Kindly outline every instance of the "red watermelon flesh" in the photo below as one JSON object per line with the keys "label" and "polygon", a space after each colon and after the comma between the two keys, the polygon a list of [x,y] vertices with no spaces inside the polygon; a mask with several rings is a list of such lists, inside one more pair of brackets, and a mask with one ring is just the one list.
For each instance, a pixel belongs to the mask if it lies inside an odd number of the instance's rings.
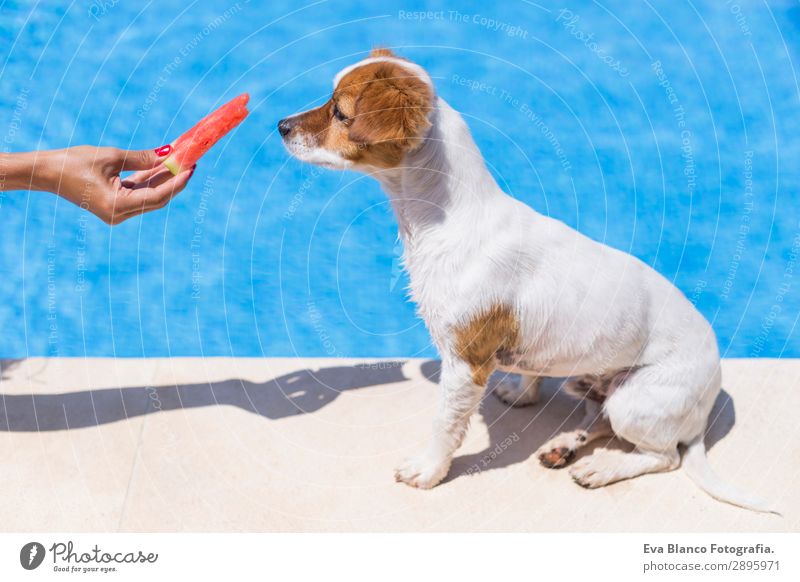
{"label": "red watermelon flesh", "polygon": [[211,147],[244,119],[249,113],[246,107],[249,100],[249,94],[245,93],[233,99],[205,117],[171,144],[172,151],[170,155],[163,163],[175,176],[182,171],[192,167]]}

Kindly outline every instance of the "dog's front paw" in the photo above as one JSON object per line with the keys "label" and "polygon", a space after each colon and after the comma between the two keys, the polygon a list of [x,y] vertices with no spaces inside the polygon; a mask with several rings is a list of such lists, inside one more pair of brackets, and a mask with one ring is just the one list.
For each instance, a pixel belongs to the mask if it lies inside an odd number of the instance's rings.
{"label": "dog's front paw", "polygon": [[562,468],[573,459],[577,450],[585,441],[585,434],[579,431],[574,431],[560,434],[553,438],[543,445],[536,451],[536,455],[542,465],[548,468]]}
{"label": "dog's front paw", "polygon": [[416,488],[425,489],[429,489],[435,486],[442,481],[448,472],[450,465],[450,461],[442,461],[434,459],[427,455],[423,455],[406,460],[395,472],[395,480]]}
{"label": "dog's front paw", "polygon": [[548,468],[563,468],[575,455],[575,450],[565,447],[557,447],[538,451],[537,452],[538,458],[541,464]]}

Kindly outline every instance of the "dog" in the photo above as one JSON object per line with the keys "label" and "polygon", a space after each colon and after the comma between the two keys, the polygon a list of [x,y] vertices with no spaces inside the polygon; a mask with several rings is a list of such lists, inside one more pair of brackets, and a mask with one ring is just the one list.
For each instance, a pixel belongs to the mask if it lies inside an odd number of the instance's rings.
{"label": "dog", "polygon": [[340,71],[333,79],[333,96],[322,106],[281,119],[277,128],[289,153],[299,160],[337,170],[355,170],[376,178],[391,199],[404,249],[403,262],[410,278],[410,292],[441,356],[440,404],[430,443],[421,454],[406,461],[396,471],[396,480],[426,490],[443,481],[494,369],[521,375],[519,384],[502,384],[495,390],[500,398],[512,406],[536,404],[541,377],[572,377],[565,389],[585,400],[585,417],[576,429],[554,437],[536,453],[542,464],[554,468],[566,466],[580,449],[596,439],[615,435],[635,445],[633,453],[600,448],[570,465],[569,473],[580,486],[595,488],[648,473],[673,470],[681,464],[679,445],[686,445],[682,466],[695,483],[716,499],[757,511],[774,512],[769,505],[722,482],[709,468],[703,439],[708,416],[721,389],[720,359],[715,334],[707,321],[674,285],[639,259],[586,237],[557,220],[544,216],[503,192],[489,172],[463,118],[437,94],[432,79],[422,67],[385,49],[374,49],[368,57]]}

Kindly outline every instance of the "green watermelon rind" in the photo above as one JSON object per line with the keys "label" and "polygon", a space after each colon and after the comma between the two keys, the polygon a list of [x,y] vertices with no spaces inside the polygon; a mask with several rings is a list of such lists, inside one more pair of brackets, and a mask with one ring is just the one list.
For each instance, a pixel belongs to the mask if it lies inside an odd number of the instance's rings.
{"label": "green watermelon rind", "polygon": [[182,167],[174,155],[172,155],[166,159],[163,163],[164,167],[165,165],[173,175],[178,175],[182,171]]}

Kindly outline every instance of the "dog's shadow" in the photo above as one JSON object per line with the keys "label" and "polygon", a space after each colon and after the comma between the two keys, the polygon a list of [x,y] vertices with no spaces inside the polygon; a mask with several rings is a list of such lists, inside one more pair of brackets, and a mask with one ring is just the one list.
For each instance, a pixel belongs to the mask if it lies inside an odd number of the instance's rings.
{"label": "dog's shadow", "polygon": [[[463,476],[502,468],[527,461],[541,446],[558,433],[574,429],[583,417],[584,404],[559,389],[565,378],[547,378],[542,381],[539,401],[536,405],[514,408],[504,403],[492,393],[493,386],[504,378],[496,373],[492,378],[481,403],[480,414],[488,428],[489,445],[478,453],[456,456],[446,480],[450,481]],[[732,398],[723,390],[718,397],[710,414],[705,441],[709,449],[727,435],[735,423],[735,410]],[[589,454],[598,447],[620,449],[628,451],[634,449],[630,443],[614,438],[597,440],[579,452],[578,458]],[[422,364],[423,375],[432,382],[439,383],[440,361],[429,361]]]}
{"label": "dog's shadow", "polygon": [[[55,431],[91,427],[163,411],[223,405],[235,406],[273,420],[315,412],[334,401],[342,392],[409,380],[403,373],[404,361],[383,361],[361,365],[328,367],[315,370],[307,369],[279,376],[264,382],[254,382],[238,379],[192,384],[92,389],[72,392],[43,394],[4,394],[0,383],[0,432],[24,432]],[[559,390],[562,379],[543,380],[539,403],[531,407],[511,408],[492,395],[490,386],[482,402],[480,411],[489,433],[489,445],[479,453],[456,456],[447,480],[453,480],[462,475],[497,469],[527,461],[539,447],[557,433],[574,428],[583,416],[583,404]],[[726,436],[736,421],[733,400],[724,390],[718,398],[710,416],[706,442],[708,448]],[[437,390],[440,370],[440,361],[426,361],[421,364],[422,375],[429,381],[432,390]],[[13,377],[19,361],[1,360],[0,365],[0,381]],[[629,448],[628,444],[615,440],[597,441],[581,454],[587,454],[597,446]]]}

